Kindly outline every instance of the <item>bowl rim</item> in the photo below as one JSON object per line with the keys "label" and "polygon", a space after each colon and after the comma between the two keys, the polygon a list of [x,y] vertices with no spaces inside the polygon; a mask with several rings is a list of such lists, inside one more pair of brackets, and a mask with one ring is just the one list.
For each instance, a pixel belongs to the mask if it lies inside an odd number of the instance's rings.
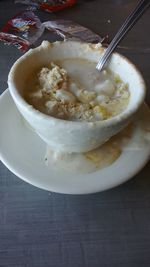
{"label": "bowl rim", "polygon": [[[25,100],[21,95],[15,86],[14,75],[16,66],[18,67],[19,62],[21,64],[24,59],[35,51],[35,52],[39,50],[39,53],[41,47],[45,48],[42,46],[43,42],[51,43],[47,41],[43,41],[41,45],[33,49],[31,49],[15,61],[15,62],[11,68],[9,73],[8,76],[8,88],[12,97],[14,101],[18,107],[23,107],[27,112],[31,114],[38,119],[42,119],[42,120],[47,122],[51,120],[69,125],[83,125],[89,126],[94,124],[96,126],[108,126],[116,124],[121,121],[123,121],[127,119],[134,114],[135,114],[143,102],[146,94],[146,84],[142,75],[140,71],[133,62],[123,55],[115,51],[112,55],[116,55],[118,56],[132,66],[133,70],[138,74],[141,87],[141,96],[133,107],[128,110],[129,109],[126,109],[122,112],[114,116],[104,120],[99,120],[91,122],[85,121],[75,121],[60,119],[47,114],[43,113],[36,109]],[[72,41],[69,40],[65,41],[57,41],[51,44],[55,45],[59,43],[60,45],[67,42],[75,44],[75,43],[83,45],[91,45],[93,46],[94,44],[84,42],[80,41]],[[101,46],[103,50],[103,51],[107,49],[106,48]],[[48,47],[51,48],[51,46]]]}

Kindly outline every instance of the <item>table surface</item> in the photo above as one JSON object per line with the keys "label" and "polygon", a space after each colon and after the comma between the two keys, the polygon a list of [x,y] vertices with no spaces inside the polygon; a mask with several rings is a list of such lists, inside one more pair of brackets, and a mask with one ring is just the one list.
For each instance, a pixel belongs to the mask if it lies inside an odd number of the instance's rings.
{"label": "table surface", "polygon": [[[0,165],[0,267],[45,267],[49,266],[56,267],[82,267],[86,266],[91,267],[121,267],[150,267],[150,181],[149,177],[150,165],[149,163],[141,172],[128,182],[114,189],[98,194],[79,196],[64,195],[48,192],[34,187],[24,182],[11,173],[1,162]],[[62,11],[56,14],[49,14],[45,12],[38,12],[42,21],[58,18],[71,19],[83,25],[88,27],[103,36],[109,34],[110,40],[124,19],[138,1],[132,0],[94,0],[88,1],[80,0],[78,4],[70,9]],[[148,10],[120,45],[125,48],[118,49],[119,51],[133,61],[139,68],[143,74],[148,87],[150,87],[149,63],[150,57],[150,47],[149,22],[150,10]],[[10,68],[13,63],[22,53],[15,48],[10,46],[6,46],[0,43],[0,94],[7,88],[7,76]],[[6,23],[6,21],[20,11],[25,9],[24,5],[15,4],[11,1],[4,0],[0,2],[0,28]],[[57,38],[49,33],[42,37],[51,40]],[[147,103],[150,103],[150,90],[148,90],[146,98]]]}

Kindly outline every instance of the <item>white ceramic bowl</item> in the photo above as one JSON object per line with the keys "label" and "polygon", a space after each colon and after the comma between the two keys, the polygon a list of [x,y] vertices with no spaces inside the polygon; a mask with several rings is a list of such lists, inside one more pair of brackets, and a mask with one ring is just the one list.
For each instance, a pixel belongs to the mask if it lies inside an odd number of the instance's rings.
{"label": "white ceramic bowl", "polygon": [[48,41],[44,41],[39,47],[30,50],[15,62],[10,71],[8,79],[9,90],[13,98],[16,105],[20,112],[26,120],[43,140],[52,148],[64,152],[83,152],[91,150],[101,145],[102,144],[128,124],[135,114],[144,100],[145,94],[145,84],[141,75],[134,65],[127,59],[118,53],[114,53],[111,58],[109,64],[109,68],[120,75],[120,76],[124,82],[129,84],[130,98],[128,106],[123,112],[116,116],[103,121],[89,122],[75,122],[58,119],[42,113],[35,109],[24,100],[22,96],[29,74],[34,70],[47,64],[53,61],[70,57],[71,58],[84,58],[97,62],[104,52],[104,48],[100,47],[100,45],[95,45],[71,41],[50,43]]}

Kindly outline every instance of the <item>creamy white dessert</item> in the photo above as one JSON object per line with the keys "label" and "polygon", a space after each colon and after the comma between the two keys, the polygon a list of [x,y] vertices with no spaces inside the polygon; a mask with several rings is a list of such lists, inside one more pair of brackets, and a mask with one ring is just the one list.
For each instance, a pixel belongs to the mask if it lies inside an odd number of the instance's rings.
{"label": "creamy white dessert", "polygon": [[101,72],[99,72],[95,69],[96,63],[85,59],[76,59],[70,58],[65,60],[50,63],[49,66],[45,66],[38,70],[33,74],[31,76],[28,81],[28,87],[26,88],[25,95],[26,100],[37,109],[44,113],[60,119],[75,121],[90,121],[88,122],[107,119],[120,113],[125,109],[128,104],[130,94],[128,89],[128,85],[123,82],[118,75],[107,69]]}
{"label": "creamy white dessert", "polygon": [[[102,75],[95,69],[96,64],[106,50],[98,44],[90,44],[73,41],[58,42],[50,43],[47,41],[43,41],[41,45],[35,49],[31,49],[14,63],[9,73],[8,80],[9,90],[19,111],[25,119],[42,139],[52,150],[59,151],[63,153],[81,153],[90,151],[104,144],[109,139],[123,129],[132,119],[140,107],[145,97],[145,84],[143,78],[132,63],[120,54],[116,53],[112,54],[109,63],[110,70],[120,75],[123,82],[128,84],[128,89],[130,94],[128,100],[125,99],[125,106],[121,105],[121,112],[117,116],[113,116],[109,119],[88,121],[79,119],[73,121],[67,118],[67,120],[57,119],[58,115],[56,112],[53,116],[44,114],[49,112],[45,105],[51,98],[47,99],[43,97],[43,89],[39,90],[40,86],[39,79],[37,73],[39,73],[43,67],[50,69],[52,68],[50,63],[54,62],[56,64],[67,71],[67,76],[77,84],[81,85],[82,89],[89,91],[94,91],[94,87],[95,83],[102,83]],[[119,112],[115,105],[113,112]],[[122,102],[117,99],[118,95],[114,97],[119,101],[115,101],[119,103]],[[106,106],[110,109],[111,105],[110,104]],[[39,97],[34,97],[36,93]]]}

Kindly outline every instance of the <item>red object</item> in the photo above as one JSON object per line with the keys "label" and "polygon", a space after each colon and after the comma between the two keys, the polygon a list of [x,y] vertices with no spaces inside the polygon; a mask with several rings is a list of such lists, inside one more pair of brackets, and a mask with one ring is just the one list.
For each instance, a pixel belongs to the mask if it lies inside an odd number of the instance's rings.
{"label": "red object", "polygon": [[26,40],[20,37],[16,36],[15,35],[2,32],[0,32],[0,40],[4,42],[4,43],[9,45],[12,44],[14,45],[23,52],[24,52],[28,49],[29,45],[29,42]]}
{"label": "red object", "polygon": [[20,3],[31,6],[35,8],[38,8],[45,11],[52,12],[56,12],[63,9],[73,6],[77,1],[78,0],[15,0],[15,3]]}
{"label": "red object", "polygon": [[66,8],[69,7],[73,6],[76,2],[76,0],[65,0],[67,1],[62,1],[62,4],[58,4],[56,3],[55,5],[47,4],[49,3],[44,3],[44,0],[43,3],[40,4],[40,8],[49,12],[55,12]]}
{"label": "red object", "polygon": [[43,34],[45,28],[44,26],[36,15],[31,11],[26,11],[20,13],[8,21],[6,24],[2,29],[2,30],[0,34],[0,40],[3,41],[8,44],[13,44],[23,51],[27,50],[27,49],[30,45],[35,43],[39,37]]}

